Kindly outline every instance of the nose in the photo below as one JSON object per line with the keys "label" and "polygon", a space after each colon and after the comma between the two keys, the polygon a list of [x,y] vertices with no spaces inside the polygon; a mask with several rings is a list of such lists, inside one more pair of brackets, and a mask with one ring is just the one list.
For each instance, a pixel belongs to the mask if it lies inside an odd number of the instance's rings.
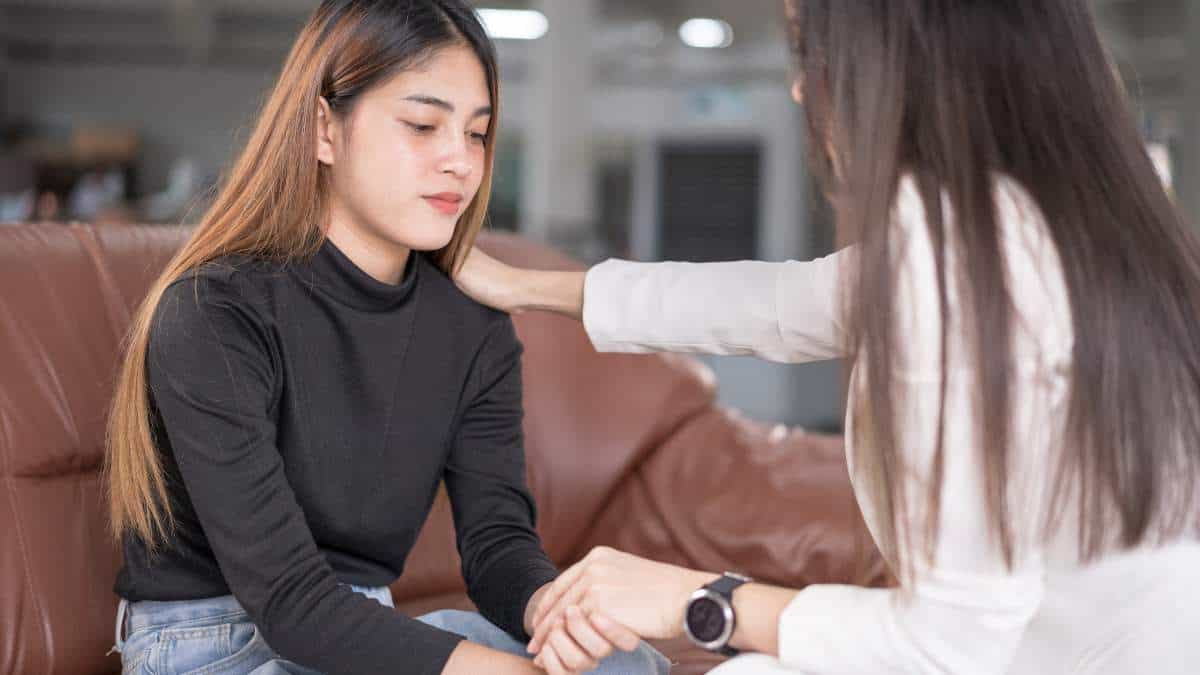
{"label": "nose", "polygon": [[449,140],[441,158],[439,167],[441,172],[464,180],[470,177],[473,171],[473,165],[470,159],[470,151],[465,134],[461,138]]}

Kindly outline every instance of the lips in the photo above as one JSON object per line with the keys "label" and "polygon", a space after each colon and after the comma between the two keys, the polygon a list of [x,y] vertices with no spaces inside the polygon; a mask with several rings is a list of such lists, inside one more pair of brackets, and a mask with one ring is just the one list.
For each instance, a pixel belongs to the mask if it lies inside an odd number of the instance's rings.
{"label": "lips", "polygon": [[463,200],[463,195],[455,193],[439,193],[437,194],[424,196],[424,199],[436,210],[445,215],[454,215],[458,213],[461,207]]}

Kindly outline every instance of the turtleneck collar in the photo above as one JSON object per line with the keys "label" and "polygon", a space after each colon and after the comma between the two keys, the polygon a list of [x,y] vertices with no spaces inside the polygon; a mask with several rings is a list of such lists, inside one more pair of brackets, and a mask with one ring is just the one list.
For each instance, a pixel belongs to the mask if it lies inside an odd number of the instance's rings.
{"label": "turtleneck collar", "polygon": [[358,310],[374,312],[393,309],[412,297],[419,278],[419,268],[423,263],[422,255],[414,251],[410,253],[400,284],[394,285],[379,281],[361,269],[327,238],[311,261],[296,268],[310,286],[341,303]]}

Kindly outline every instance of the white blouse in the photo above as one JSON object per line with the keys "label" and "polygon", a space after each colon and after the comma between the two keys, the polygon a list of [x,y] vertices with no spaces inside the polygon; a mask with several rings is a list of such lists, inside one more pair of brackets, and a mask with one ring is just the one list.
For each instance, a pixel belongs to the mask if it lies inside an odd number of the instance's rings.
{"label": "white blouse", "polygon": [[[911,180],[903,181],[895,210],[898,262],[897,314],[904,340],[896,364],[897,403],[905,419],[901,444],[910,473],[906,491],[915,545],[920,545],[928,470],[935,446],[941,380],[947,378],[943,493],[935,565],[914,554],[915,580],[905,596],[896,590],[815,584],[801,591],[780,617],[778,659],[757,655],[739,656],[717,670],[721,673],[789,673],[877,675],[887,673],[1021,674],[1044,673],[1200,673],[1200,545],[1193,534],[1165,546],[1111,553],[1085,566],[1077,555],[1078,523],[1069,500],[1054,534],[1045,543],[1035,536],[1049,506],[1048,485],[1064,429],[1073,339],[1070,307],[1058,257],[1036,205],[1013,181],[999,180],[996,197],[1014,311],[1011,407],[1014,420],[1009,492],[1017,550],[1011,571],[989,532],[980,451],[974,447],[977,415],[972,406],[973,366],[966,336],[959,323],[956,283],[948,282],[948,364],[942,373],[936,270],[923,205]],[[615,352],[675,351],[754,356],[789,363],[840,358],[843,354],[840,277],[854,248],[812,262],[660,263],[604,262],[587,273],[583,323],[597,350]],[[879,520],[866,492],[856,492],[868,525],[877,533]]]}

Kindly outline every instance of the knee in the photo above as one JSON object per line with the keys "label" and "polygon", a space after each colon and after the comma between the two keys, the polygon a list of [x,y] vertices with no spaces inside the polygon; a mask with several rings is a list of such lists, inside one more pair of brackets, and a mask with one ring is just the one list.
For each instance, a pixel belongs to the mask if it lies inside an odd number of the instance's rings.
{"label": "knee", "polygon": [[783,666],[776,658],[762,654],[751,653],[735,657],[709,671],[709,675],[785,675],[792,672]]}
{"label": "knee", "polygon": [[671,663],[667,658],[651,645],[643,641],[633,652],[616,652],[611,656],[603,661],[596,672],[601,674],[610,673],[632,673],[638,675],[667,675],[670,671]]}
{"label": "knee", "polygon": [[435,611],[420,617],[419,621],[440,629],[461,634],[465,632],[476,632],[482,622],[486,623],[482,616],[476,613],[459,610],[448,609]]}
{"label": "knee", "polygon": [[436,628],[459,635],[471,642],[509,653],[525,656],[525,646],[481,615],[477,613],[457,610],[441,610],[420,617],[421,621]]}

